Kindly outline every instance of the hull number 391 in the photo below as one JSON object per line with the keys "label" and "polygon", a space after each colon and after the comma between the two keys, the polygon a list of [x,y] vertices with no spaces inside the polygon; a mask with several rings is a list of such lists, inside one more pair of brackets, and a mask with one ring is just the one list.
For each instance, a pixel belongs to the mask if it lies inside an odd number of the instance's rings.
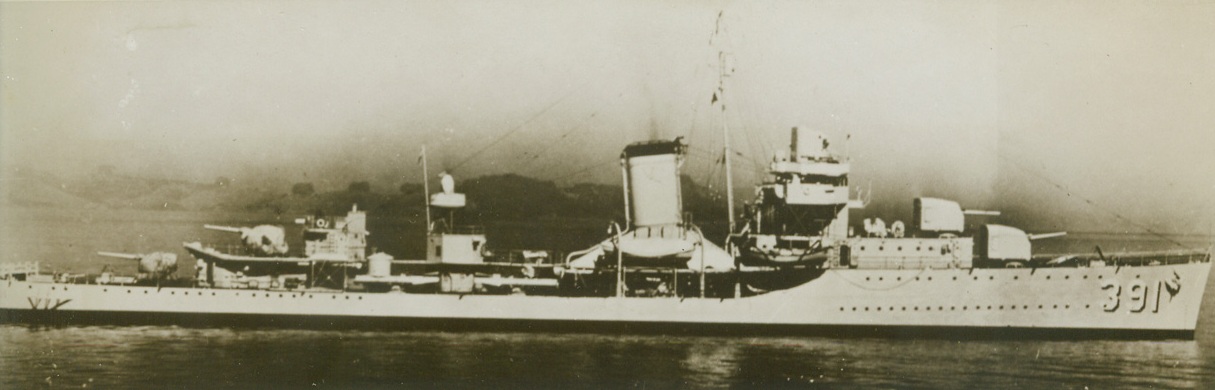
{"label": "hull number 391", "polygon": [[1162,292],[1168,292],[1170,300],[1180,289],[1180,279],[1179,275],[1174,274],[1174,279],[1167,281],[1159,280],[1150,284],[1142,280],[1134,280],[1127,284],[1125,288],[1117,280],[1107,279],[1101,283],[1101,289],[1106,292],[1106,298],[1102,307],[1107,312],[1114,312],[1124,307],[1131,313],[1137,313],[1148,311],[1155,313],[1159,311],[1161,303]]}

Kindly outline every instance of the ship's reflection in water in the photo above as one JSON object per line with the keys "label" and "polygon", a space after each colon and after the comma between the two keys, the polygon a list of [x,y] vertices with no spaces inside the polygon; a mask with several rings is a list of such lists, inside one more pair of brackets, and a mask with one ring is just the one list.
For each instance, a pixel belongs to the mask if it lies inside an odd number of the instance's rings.
{"label": "ship's reflection in water", "polygon": [[1200,335],[1198,341],[969,341],[807,338],[736,338],[570,334],[329,331],[183,328],[173,327],[74,327],[54,328],[0,325],[0,388],[67,387],[123,387],[140,384],[167,387],[356,387],[383,385],[500,387],[533,386],[691,387],[807,385],[878,387],[967,388],[1018,387],[1112,388],[1119,387],[1208,388],[1215,385],[1215,360],[1211,355],[1210,334]]}

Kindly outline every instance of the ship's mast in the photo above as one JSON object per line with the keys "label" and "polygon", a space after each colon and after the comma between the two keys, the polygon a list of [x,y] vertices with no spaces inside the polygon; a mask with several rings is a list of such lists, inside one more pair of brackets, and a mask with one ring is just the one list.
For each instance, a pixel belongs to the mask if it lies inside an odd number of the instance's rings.
{"label": "ship's mast", "polygon": [[723,162],[725,166],[725,173],[728,220],[729,233],[733,234],[735,230],[734,200],[731,161],[730,154],[731,154],[730,145],[729,127],[725,119],[723,103],[723,116],[724,152],[724,157]]}
{"label": "ship's mast", "polygon": [[[714,101],[718,101],[721,105],[721,117],[723,128],[723,160],[725,174],[728,221],[728,230],[729,234],[733,234],[735,230],[735,216],[731,158],[730,137],[728,122],[727,118],[725,114],[726,106],[724,99],[724,81],[728,74],[726,53],[718,46],[718,58],[719,82]],[[714,43],[717,42],[718,35],[721,31],[723,12],[719,12],[713,37]]]}
{"label": "ship's mast", "polygon": [[426,152],[426,146],[422,144],[421,151],[421,156],[423,171],[423,178],[424,192],[423,196],[425,204],[426,225],[427,233],[430,233],[431,225],[431,214],[429,200],[429,193],[428,178],[429,180]]}

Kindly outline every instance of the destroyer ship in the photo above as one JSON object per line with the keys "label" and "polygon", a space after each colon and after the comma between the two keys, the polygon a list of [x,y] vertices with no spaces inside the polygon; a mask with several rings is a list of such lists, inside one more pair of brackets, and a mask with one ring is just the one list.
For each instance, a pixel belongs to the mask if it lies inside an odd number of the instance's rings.
{"label": "destroyer ship", "polygon": [[1193,338],[1211,263],[1210,251],[1036,257],[1031,243],[1064,234],[1060,232],[1033,234],[1001,224],[967,225],[967,216],[999,213],[965,209],[954,200],[915,198],[911,223],[866,219],[858,233],[849,219],[850,210],[866,207],[864,200],[851,198],[848,158],[831,153],[824,135],[793,127],[791,145],[770,160],[769,179],[756,187],[756,200],[745,209],[741,223],[720,246],[709,240],[684,212],[679,178],[687,146],[681,139],[631,144],[621,154],[625,222],[610,225],[602,243],[557,259],[542,252],[513,256],[490,249],[483,229],[455,224],[466,197],[455,191],[453,178],[444,175],[442,189],[429,197],[425,259],[401,259],[367,250],[366,212],[354,208],[343,218],[303,217],[303,255],[289,256],[281,229],[210,227],[243,234],[245,251],[227,251],[195,242],[183,244],[196,261],[194,280],[172,280],[177,258],[171,254],[112,254],[140,261],[138,277],[41,274],[37,263],[0,263],[0,319],[6,322],[45,323],[178,324],[196,326],[368,327],[508,330],[738,334],[779,333],[867,336],[968,337]]}

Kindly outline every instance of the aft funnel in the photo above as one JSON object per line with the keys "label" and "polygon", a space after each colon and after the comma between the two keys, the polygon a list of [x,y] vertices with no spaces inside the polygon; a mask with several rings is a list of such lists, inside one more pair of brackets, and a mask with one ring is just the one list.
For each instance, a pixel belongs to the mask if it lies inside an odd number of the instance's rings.
{"label": "aft funnel", "polygon": [[650,227],[682,224],[682,204],[680,182],[680,168],[686,148],[682,138],[677,138],[672,141],[655,141],[631,144],[625,148],[622,157],[627,189],[626,199],[628,206],[629,219],[633,227]]}

